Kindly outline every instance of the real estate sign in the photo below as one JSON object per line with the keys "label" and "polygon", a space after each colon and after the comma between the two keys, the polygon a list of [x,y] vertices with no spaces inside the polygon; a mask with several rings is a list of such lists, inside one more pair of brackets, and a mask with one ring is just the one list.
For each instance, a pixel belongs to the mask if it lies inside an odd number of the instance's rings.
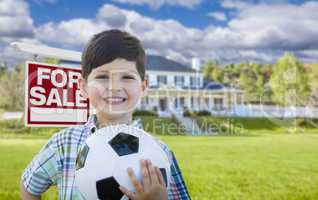
{"label": "real estate sign", "polygon": [[85,123],[87,121],[89,114],[89,101],[81,96],[77,80],[80,78],[81,74],[80,69],[76,69],[43,63],[33,62],[26,62],[25,92],[25,122],[26,126],[65,126]]}

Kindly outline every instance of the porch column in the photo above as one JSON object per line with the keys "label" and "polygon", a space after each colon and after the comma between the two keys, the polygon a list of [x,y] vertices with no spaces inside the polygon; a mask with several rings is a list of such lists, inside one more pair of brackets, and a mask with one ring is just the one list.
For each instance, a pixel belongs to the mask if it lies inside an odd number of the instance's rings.
{"label": "porch column", "polygon": [[228,94],[226,91],[223,96],[223,103],[222,107],[226,109],[228,109]]}

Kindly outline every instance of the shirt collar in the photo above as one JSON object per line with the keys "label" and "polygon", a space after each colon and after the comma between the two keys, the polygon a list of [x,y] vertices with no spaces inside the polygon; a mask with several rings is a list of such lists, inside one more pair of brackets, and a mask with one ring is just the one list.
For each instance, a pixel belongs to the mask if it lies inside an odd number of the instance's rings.
{"label": "shirt collar", "polygon": [[[88,119],[84,126],[85,126],[85,127],[89,132],[89,134],[93,134],[98,129],[97,126],[97,118],[96,114],[92,114]],[[132,122],[128,125],[134,126],[134,127],[142,129],[142,124],[140,118],[139,118],[132,120]]]}

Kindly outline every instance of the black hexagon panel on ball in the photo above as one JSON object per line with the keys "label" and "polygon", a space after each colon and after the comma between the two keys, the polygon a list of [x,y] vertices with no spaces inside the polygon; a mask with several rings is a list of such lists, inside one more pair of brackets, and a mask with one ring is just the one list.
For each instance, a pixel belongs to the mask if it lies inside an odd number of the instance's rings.
{"label": "black hexagon panel on ball", "polygon": [[130,155],[128,154],[138,153],[139,145],[139,139],[136,137],[132,135],[121,132],[122,133],[117,134],[109,143],[110,145],[119,156]]}

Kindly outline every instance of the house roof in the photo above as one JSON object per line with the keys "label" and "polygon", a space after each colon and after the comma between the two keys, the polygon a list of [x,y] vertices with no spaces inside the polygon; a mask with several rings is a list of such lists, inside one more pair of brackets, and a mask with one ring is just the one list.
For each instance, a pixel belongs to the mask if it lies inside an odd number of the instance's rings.
{"label": "house roof", "polygon": [[146,62],[146,66],[147,70],[162,71],[166,71],[183,72],[196,72],[195,70],[180,63],[166,58],[161,56],[151,55],[147,55]]}
{"label": "house roof", "polygon": [[[196,72],[195,70],[180,63],[166,58],[162,56],[152,55],[147,55],[146,58],[146,70],[160,71],[179,72]],[[77,63],[80,67],[80,63],[75,61],[71,61],[61,60],[61,63],[77,65]]]}
{"label": "house roof", "polygon": [[226,86],[226,85],[220,83],[214,82],[208,82],[210,83],[206,83],[203,87],[203,88],[211,90],[219,90],[228,88]]}

